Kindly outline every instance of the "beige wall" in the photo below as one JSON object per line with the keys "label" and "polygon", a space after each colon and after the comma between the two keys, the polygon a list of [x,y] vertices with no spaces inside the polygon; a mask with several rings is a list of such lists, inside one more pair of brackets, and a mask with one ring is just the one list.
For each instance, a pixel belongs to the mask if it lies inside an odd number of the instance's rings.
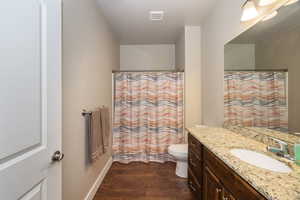
{"label": "beige wall", "polygon": [[[263,15],[259,18],[243,24],[239,21],[242,13],[241,7],[246,0],[232,0],[230,1],[218,1],[214,9],[204,21],[202,25],[202,59],[203,57],[202,66],[202,108],[202,116],[204,124],[210,125],[221,126],[223,125],[224,117],[224,97],[223,99],[224,91],[223,87],[224,69],[224,45],[245,30],[250,27],[263,17]],[[288,0],[279,0],[278,2],[270,7],[261,8],[258,12],[266,14],[277,8]]]}
{"label": "beige wall", "polygon": [[277,34],[267,40],[257,42],[256,47],[256,64],[258,69],[288,69],[289,73],[289,90],[288,94],[289,100],[289,130],[300,132],[300,125],[299,121],[300,117],[300,94],[299,90],[300,82],[300,28],[293,30],[289,32],[285,32],[282,34]]}
{"label": "beige wall", "polygon": [[201,55],[201,28],[198,26],[186,26],[185,29],[185,127],[191,127],[198,124],[202,124],[201,113]]}
{"label": "beige wall", "polygon": [[175,69],[175,44],[154,44],[152,45],[120,45],[120,68],[123,70],[171,70]]}
{"label": "beige wall", "polygon": [[176,61],[175,63],[176,69],[180,70],[184,70],[185,68],[185,30],[183,30],[177,40],[175,46],[175,53]]}
{"label": "beige wall", "polygon": [[203,111],[202,115],[204,124],[222,126],[224,119],[223,87],[224,65],[224,45],[233,38],[237,33],[241,31],[240,25],[241,7],[245,0],[234,0],[232,1],[219,1],[215,8],[203,24],[202,29],[202,56],[203,60],[202,67],[203,65],[202,77]]}
{"label": "beige wall", "polygon": [[86,137],[84,129],[84,119],[81,115],[82,108],[89,110],[101,105],[111,106],[112,96],[112,69],[119,67],[119,45],[112,35],[110,30],[103,17],[100,13],[94,0],[64,0],[63,13],[63,150],[65,154],[65,158],[63,161],[63,200],[83,200],[91,188],[103,167],[110,157],[110,152],[105,155],[97,162],[91,165],[87,164],[86,155]]}
{"label": "beige wall", "polygon": [[224,64],[225,70],[230,70],[243,69],[247,70],[251,69],[255,69],[255,44],[228,44],[225,46],[224,53]]}

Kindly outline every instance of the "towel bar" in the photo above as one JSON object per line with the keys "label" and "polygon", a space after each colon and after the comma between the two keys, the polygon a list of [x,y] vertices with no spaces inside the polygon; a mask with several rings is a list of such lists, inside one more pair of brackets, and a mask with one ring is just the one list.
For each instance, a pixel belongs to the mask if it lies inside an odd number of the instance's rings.
{"label": "towel bar", "polygon": [[83,110],[82,115],[82,116],[91,115],[92,113],[93,112],[88,112],[85,110]]}
{"label": "towel bar", "polygon": [[[82,115],[82,116],[91,115],[93,113],[91,111],[87,111],[84,109],[83,108]],[[103,106],[102,104],[102,108],[105,108],[104,104]]]}

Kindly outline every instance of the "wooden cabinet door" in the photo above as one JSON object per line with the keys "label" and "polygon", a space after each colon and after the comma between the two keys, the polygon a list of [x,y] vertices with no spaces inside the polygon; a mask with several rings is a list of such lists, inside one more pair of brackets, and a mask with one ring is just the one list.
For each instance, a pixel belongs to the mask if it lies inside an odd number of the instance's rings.
{"label": "wooden cabinet door", "polygon": [[222,200],[222,187],[218,179],[211,171],[207,166],[205,166],[204,173],[204,178],[203,182],[204,186],[204,200]]}
{"label": "wooden cabinet door", "polygon": [[223,189],[222,200],[236,200],[231,193],[224,188]]}
{"label": "wooden cabinet door", "polygon": [[199,183],[197,179],[190,168],[188,168],[188,183],[189,187],[194,194],[197,198],[199,200],[203,199],[202,198],[202,187]]}

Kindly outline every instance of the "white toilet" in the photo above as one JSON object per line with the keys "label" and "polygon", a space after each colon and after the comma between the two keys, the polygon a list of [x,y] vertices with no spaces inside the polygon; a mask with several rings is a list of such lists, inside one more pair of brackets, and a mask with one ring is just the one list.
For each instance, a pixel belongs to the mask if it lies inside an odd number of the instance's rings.
{"label": "white toilet", "polygon": [[188,162],[187,164],[188,152],[188,144],[173,144],[175,145],[170,145],[168,148],[168,153],[174,157],[177,163],[176,164],[176,175],[183,178],[187,178]]}

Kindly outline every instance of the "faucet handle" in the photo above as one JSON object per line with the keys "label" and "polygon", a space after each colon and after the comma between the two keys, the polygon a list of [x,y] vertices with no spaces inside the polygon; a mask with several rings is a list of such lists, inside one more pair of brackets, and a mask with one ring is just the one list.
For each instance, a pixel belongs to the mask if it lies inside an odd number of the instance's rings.
{"label": "faucet handle", "polygon": [[285,142],[279,139],[272,137],[271,138],[271,139],[278,143],[280,146],[280,150],[284,152],[286,152],[288,148],[288,144]]}

